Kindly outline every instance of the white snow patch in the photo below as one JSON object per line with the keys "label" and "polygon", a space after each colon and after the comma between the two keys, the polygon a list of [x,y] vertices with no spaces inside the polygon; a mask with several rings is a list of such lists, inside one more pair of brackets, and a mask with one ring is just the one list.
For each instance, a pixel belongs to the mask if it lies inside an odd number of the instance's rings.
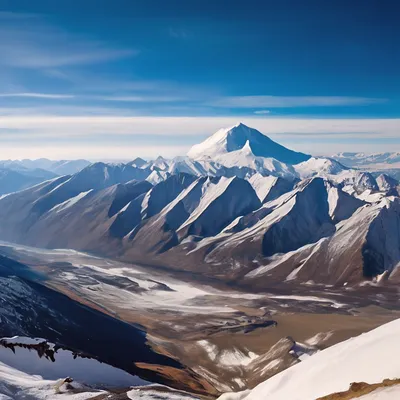
{"label": "white snow patch", "polygon": [[246,352],[246,353],[236,348],[229,350],[225,350],[219,351],[218,347],[206,340],[202,340],[197,342],[207,353],[210,359],[215,362],[219,365],[227,367],[238,366],[246,366],[259,357],[256,353],[250,351]]}
{"label": "white snow patch", "polygon": [[79,193],[78,195],[67,200],[55,206],[51,209],[50,208],[49,212],[54,212],[58,213],[73,206],[74,205],[90,193],[94,189],[90,189],[89,191]]}
{"label": "white snow patch", "polygon": [[322,303],[332,303],[331,307],[337,308],[341,308],[346,306],[346,304],[337,302],[331,299],[324,298],[313,296],[308,296],[288,295],[270,295],[267,297],[274,299],[292,300],[299,301],[317,302]]}

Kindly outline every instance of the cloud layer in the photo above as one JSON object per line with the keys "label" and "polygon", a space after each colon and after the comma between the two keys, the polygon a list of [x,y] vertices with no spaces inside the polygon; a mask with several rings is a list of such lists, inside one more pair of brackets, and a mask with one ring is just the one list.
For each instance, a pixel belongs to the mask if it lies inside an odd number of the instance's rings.
{"label": "cloud layer", "polygon": [[[166,156],[184,155],[191,145],[202,140],[222,127],[229,127],[238,122],[237,117],[145,117],[105,116],[0,116],[0,158],[16,157],[87,158],[126,159],[128,155],[150,157],[160,154]],[[393,142],[400,141],[400,119],[337,119],[269,118],[252,117],[240,119],[242,122],[257,129],[276,140],[290,147],[316,154],[329,154],[339,151],[377,151],[390,150],[393,146]]]}

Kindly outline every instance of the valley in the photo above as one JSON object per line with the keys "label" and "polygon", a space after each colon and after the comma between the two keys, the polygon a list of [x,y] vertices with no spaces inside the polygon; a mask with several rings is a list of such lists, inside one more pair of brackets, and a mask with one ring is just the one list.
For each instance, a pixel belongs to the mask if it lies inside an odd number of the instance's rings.
{"label": "valley", "polygon": [[[117,352],[112,338],[101,322],[102,336],[108,338],[106,347],[101,346],[102,338],[94,339],[92,347],[88,347],[69,331],[68,336],[51,334],[43,325],[15,327],[12,332],[30,336],[39,336],[93,355],[131,373],[135,371],[141,378],[188,391],[209,396],[253,386],[320,350],[400,317],[400,305],[396,289],[377,287],[365,287],[354,290],[317,285],[294,286],[290,284],[273,285],[262,292],[245,292],[209,279],[198,281],[194,275],[191,279],[182,275],[177,278],[175,271],[137,264],[130,264],[69,250],[49,250],[2,243],[0,249],[2,255],[18,261],[33,273],[28,279],[43,287],[64,295],[71,300],[71,304],[78,303],[107,317],[127,323],[126,327],[137,327],[145,333],[146,340],[156,357],[139,360],[137,356],[138,340],[133,337],[134,353],[128,352],[129,344],[122,342],[122,330],[113,328],[112,332],[116,337]],[[78,321],[77,311],[69,310],[68,316],[59,304],[57,309],[67,318]],[[157,354],[164,354],[165,361],[157,360]],[[153,366],[154,361],[159,366],[156,373]],[[87,326],[100,326],[97,321]],[[52,321],[52,328],[61,331]],[[2,332],[4,337],[11,332]]]}

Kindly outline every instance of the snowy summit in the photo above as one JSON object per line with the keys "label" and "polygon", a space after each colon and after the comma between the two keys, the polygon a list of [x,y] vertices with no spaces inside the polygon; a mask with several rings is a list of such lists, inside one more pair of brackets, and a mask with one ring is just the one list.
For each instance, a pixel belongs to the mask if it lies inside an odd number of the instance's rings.
{"label": "snowy summit", "polygon": [[208,157],[213,158],[223,155],[227,153],[235,152],[244,148],[251,151],[255,156],[269,158],[273,158],[284,163],[291,164],[297,164],[307,160],[311,157],[303,153],[293,151],[275,142],[257,130],[249,127],[240,122],[232,127],[225,129],[221,129],[201,143],[193,146],[187,154],[189,158],[196,159],[200,159]]}

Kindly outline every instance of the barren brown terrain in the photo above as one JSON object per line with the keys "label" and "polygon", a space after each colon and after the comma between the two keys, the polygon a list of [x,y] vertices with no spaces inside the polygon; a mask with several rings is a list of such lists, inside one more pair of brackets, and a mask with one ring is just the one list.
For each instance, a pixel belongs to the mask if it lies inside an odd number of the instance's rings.
{"label": "barren brown terrain", "polygon": [[72,251],[48,250],[39,251],[26,247],[6,246],[1,250],[29,267],[46,275],[44,284],[91,308],[141,328],[146,332],[147,341],[155,351],[177,360],[183,365],[183,369],[175,369],[168,366],[137,364],[143,371],[143,377],[158,375],[170,386],[213,398],[224,391],[237,391],[254,386],[315,352],[352,337],[400,317],[400,306],[395,288],[370,286],[355,288],[332,287],[317,285],[292,286],[288,284],[266,288],[265,292],[242,291],[208,278],[202,280],[190,279],[190,274],[178,275],[171,271],[119,262]]}

